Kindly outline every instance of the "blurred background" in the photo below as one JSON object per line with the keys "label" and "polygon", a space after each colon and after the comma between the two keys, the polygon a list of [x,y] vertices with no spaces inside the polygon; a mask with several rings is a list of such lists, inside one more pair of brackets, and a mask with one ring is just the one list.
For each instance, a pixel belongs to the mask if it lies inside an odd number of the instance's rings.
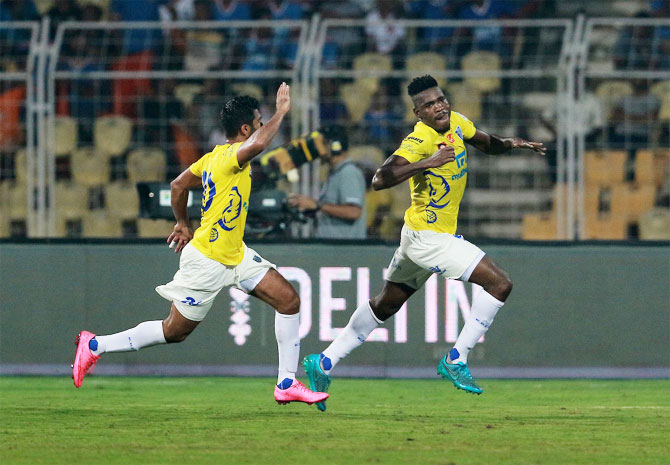
{"label": "blurred background", "polygon": [[[327,2],[287,0],[1,0],[0,5],[0,238],[124,238],[167,237],[173,224],[165,190],[176,175],[226,138],[217,121],[221,105],[235,95],[248,94],[260,100],[265,121],[273,114],[276,89],[283,80],[292,84],[292,111],[274,142],[279,147],[321,128],[340,124],[348,132],[349,154],[370,181],[373,171],[394,151],[416,122],[405,87],[413,77],[428,73],[437,78],[456,110],[468,116],[482,131],[544,142],[549,148],[546,158],[520,151],[493,157],[469,148],[469,179],[459,218],[459,232],[474,238],[545,240],[670,240],[670,3],[666,0],[591,1],[487,0],[348,0]],[[409,199],[407,183],[393,189],[366,193],[367,238],[397,240]],[[310,238],[314,233],[313,220],[290,210],[281,194],[272,208],[251,209],[247,237]],[[257,177],[254,192],[303,193],[317,198],[327,172],[318,158],[287,175]],[[199,196],[194,195],[194,223],[197,227]]]}

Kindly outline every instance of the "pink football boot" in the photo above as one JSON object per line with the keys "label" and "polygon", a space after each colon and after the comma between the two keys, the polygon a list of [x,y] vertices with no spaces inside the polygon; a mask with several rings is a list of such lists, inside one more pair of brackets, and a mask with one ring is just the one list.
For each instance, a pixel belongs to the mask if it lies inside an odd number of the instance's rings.
{"label": "pink football boot", "polygon": [[73,366],[73,376],[74,383],[77,388],[81,387],[85,375],[91,371],[92,371],[100,356],[92,354],[89,348],[89,341],[96,335],[87,331],[82,331],[75,339],[75,344],[77,347],[75,359]]}
{"label": "pink football boot", "polygon": [[298,380],[294,380],[292,384],[289,388],[283,390],[276,386],[274,392],[274,398],[278,404],[286,404],[294,401],[307,403],[309,405],[326,400],[329,396],[329,393],[311,391]]}

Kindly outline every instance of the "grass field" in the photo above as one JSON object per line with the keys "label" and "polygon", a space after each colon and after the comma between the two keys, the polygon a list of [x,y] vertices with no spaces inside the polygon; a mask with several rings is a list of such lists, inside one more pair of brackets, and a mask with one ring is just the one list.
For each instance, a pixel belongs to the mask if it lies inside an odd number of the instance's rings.
{"label": "grass field", "polygon": [[439,380],[380,380],[334,379],[326,413],[304,404],[276,405],[272,396],[273,380],[254,378],[87,378],[82,389],[74,389],[70,378],[0,377],[0,462],[4,464],[343,464],[561,464],[653,465],[670,463],[670,380],[612,381],[484,380],[485,393],[481,396],[468,395]]}

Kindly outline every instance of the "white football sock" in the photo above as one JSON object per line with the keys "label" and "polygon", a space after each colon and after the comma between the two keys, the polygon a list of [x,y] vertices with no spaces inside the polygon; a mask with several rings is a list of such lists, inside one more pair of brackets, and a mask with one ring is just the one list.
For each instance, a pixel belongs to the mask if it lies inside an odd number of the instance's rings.
{"label": "white football sock", "polygon": [[134,350],[139,350],[145,347],[166,343],[161,320],[142,322],[135,327],[115,334],[95,337],[98,344],[97,350],[91,352],[97,355],[107,352],[124,352]]}
{"label": "white football sock", "polygon": [[278,384],[286,378],[295,379],[299,358],[300,347],[299,326],[299,313],[288,315],[275,312],[275,333],[277,342],[279,363],[278,374]]}
{"label": "white football sock", "polygon": [[465,323],[449,356],[451,363],[456,363],[460,362],[467,363],[467,358],[470,351],[476,344],[479,339],[485,334],[492,323],[497,313],[504,303],[482,289],[475,297],[472,303],[470,316]]}
{"label": "white football sock", "polygon": [[332,366],[328,369],[323,367],[327,375],[342,358],[346,357],[351,351],[359,346],[365,341],[368,336],[382,321],[377,319],[372,310],[369,301],[367,301],[356,309],[350,319],[348,324],[337,337],[323,352],[324,356],[330,359]]}

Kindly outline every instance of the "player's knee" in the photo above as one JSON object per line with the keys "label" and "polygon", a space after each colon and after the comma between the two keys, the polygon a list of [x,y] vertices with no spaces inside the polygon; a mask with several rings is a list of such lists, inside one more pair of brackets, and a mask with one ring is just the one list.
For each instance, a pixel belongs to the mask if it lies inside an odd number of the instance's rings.
{"label": "player's knee", "polygon": [[297,314],[300,309],[300,299],[297,293],[293,292],[282,303],[277,310],[280,313],[290,315]]}
{"label": "player's knee", "polygon": [[189,335],[192,331],[186,329],[165,327],[165,324],[163,327],[164,337],[167,343],[176,343],[183,342]]}
{"label": "player's knee", "polygon": [[505,274],[498,279],[495,288],[495,293],[493,294],[498,300],[505,301],[510,294],[513,288],[513,283],[511,279]]}

